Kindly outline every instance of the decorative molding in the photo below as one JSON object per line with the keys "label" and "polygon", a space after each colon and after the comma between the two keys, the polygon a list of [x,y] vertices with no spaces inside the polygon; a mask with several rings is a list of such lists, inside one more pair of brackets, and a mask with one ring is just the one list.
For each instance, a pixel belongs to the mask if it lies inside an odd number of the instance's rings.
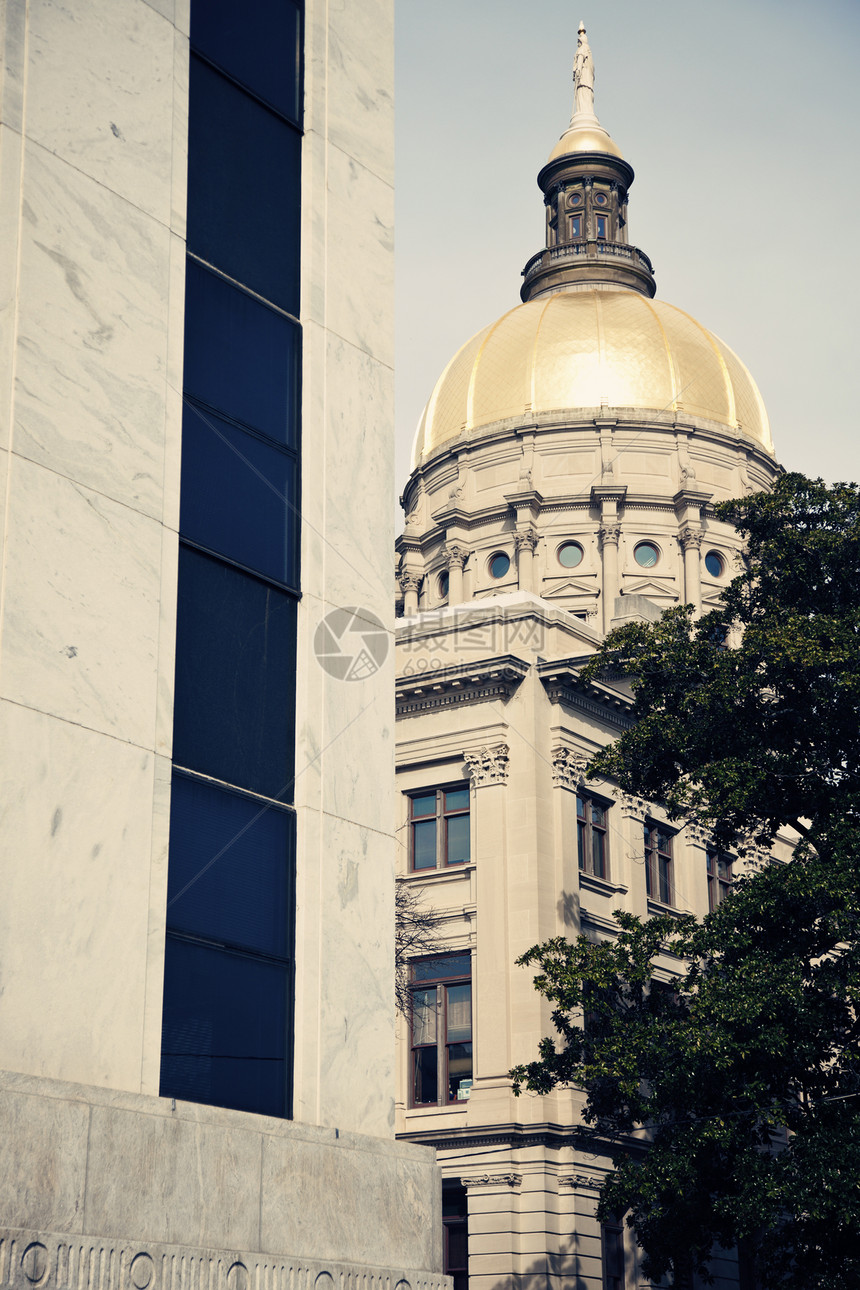
{"label": "decorative molding", "polygon": [[705,848],[712,844],[711,832],[704,826],[696,822],[688,821],[681,831],[686,838],[695,845]]}
{"label": "decorative molding", "polygon": [[474,787],[479,787],[506,783],[508,778],[509,746],[504,743],[484,748],[477,752],[463,751],[463,757],[467,764],[469,776]]}
{"label": "decorative molding", "polygon": [[704,539],[704,533],[700,530],[684,527],[679,534],[679,541],[681,546],[684,551],[691,549],[700,550]]}
{"label": "decorative molding", "polygon": [[514,539],[516,551],[527,550],[534,554],[539,538],[537,534],[533,529],[514,533]]}
{"label": "decorative molding", "polygon": [[621,533],[621,525],[604,525],[599,528],[598,533],[599,540],[602,548],[608,545],[618,545]]}
{"label": "decorative molding", "polygon": [[489,702],[510,697],[529,671],[528,663],[513,654],[492,659],[400,675],[396,680],[396,713],[398,717],[464,703]]}
{"label": "decorative molding", "polygon": [[636,795],[620,792],[617,800],[623,815],[629,818],[633,818],[644,822],[651,812],[651,808],[648,802]]}
{"label": "decorative molding", "polygon": [[580,752],[559,745],[551,749],[553,783],[557,786],[575,791],[580,787],[584,779],[585,769],[588,764],[589,758]]}
{"label": "decorative molding", "polygon": [[462,569],[470,553],[468,548],[460,544],[454,543],[448,543],[444,548],[443,553],[449,569],[456,568]]}
{"label": "decorative molding", "polygon": [[405,595],[409,591],[418,592],[421,582],[421,578],[411,573],[403,573],[398,576],[398,584]]}
{"label": "decorative molding", "polygon": [[560,1175],[557,1180],[559,1187],[566,1186],[576,1189],[581,1188],[585,1190],[599,1191],[603,1184],[604,1179],[598,1176],[582,1173],[575,1173],[568,1175]]}
{"label": "decorative molding", "polygon": [[484,1186],[507,1186],[511,1188],[520,1187],[522,1180],[522,1175],[513,1172],[509,1173],[492,1175],[486,1174],[477,1176],[465,1177],[460,1178],[461,1185],[465,1188]]}
{"label": "decorative molding", "polygon": [[552,703],[561,703],[584,712],[620,729],[628,729],[633,723],[631,717],[627,715],[632,707],[633,699],[598,682],[585,685],[580,679],[580,671],[585,659],[567,659],[537,664],[538,675]]}

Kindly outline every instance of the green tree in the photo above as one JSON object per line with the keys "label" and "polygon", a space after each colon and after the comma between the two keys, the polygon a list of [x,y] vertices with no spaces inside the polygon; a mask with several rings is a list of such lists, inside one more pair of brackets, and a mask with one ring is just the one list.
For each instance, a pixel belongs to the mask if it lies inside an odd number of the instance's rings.
{"label": "green tree", "polygon": [[[627,1210],[645,1255],[646,1276],[704,1274],[715,1247],[744,1243],[755,1250],[757,1272],[765,1286],[846,1288],[860,1285],[860,592],[860,492],[854,484],[835,487],[786,474],[772,491],[718,506],[747,540],[745,566],[726,591],[719,609],[695,621],[689,607],[668,611],[655,625],[629,625],[610,634],[585,675],[624,674],[632,678],[636,724],[593,760],[591,770],[615,779],[623,789],[664,803],[671,817],[702,820],[724,847],[768,846],[779,829],[789,825],[800,838],[790,865],[756,865],[706,919],[656,917],[646,921],[618,913],[619,934],[604,944],[556,939],[531,950],[519,961],[539,968],[535,986],[552,1002],[556,1035],[542,1040],[538,1060],[512,1071],[516,1092],[573,1084],[586,1090],[585,1130],[611,1150],[616,1166],[601,1194],[600,1214]],[[667,951],[684,966],[670,990],[655,980],[655,966]]]}

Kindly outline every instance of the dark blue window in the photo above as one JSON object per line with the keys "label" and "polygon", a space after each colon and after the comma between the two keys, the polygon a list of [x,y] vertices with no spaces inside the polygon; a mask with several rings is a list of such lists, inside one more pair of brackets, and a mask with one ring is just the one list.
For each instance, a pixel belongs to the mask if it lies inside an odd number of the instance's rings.
{"label": "dark blue window", "polygon": [[192,549],[180,548],[174,718],[174,762],[178,765],[283,801],[292,801],[295,675],[296,601],[287,592]]}
{"label": "dark blue window", "polygon": [[285,964],[197,942],[168,933],[165,954],[165,987],[162,1040],[161,1095],[257,1113],[284,1116],[289,1111],[289,1076],[286,1039],[290,1001],[290,974]]}
{"label": "dark blue window", "polygon": [[296,124],[301,124],[301,36],[299,7],[290,0],[244,0],[240,8],[234,0],[205,0],[192,5],[191,38],[192,47]]}
{"label": "dark blue window", "polygon": [[249,425],[287,447],[297,447],[299,410],[300,330],[296,324],[189,259],[186,280],[184,392],[233,419]]}
{"label": "dark blue window", "polygon": [[298,581],[297,469],[294,455],[221,418],[217,413],[186,399],[183,417],[182,461],[183,479],[195,479],[195,486],[181,492],[180,533],[188,539],[293,587]]}
{"label": "dark blue window", "polygon": [[295,316],[299,314],[299,244],[301,133],[200,59],[192,56],[190,74],[187,237],[188,250]]}
{"label": "dark blue window", "polygon": [[290,916],[292,908],[294,815],[290,811],[177,772],[173,782],[171,809],[172,851],[168,882],[167,924],[172,930],[285,959],[292,955]]}

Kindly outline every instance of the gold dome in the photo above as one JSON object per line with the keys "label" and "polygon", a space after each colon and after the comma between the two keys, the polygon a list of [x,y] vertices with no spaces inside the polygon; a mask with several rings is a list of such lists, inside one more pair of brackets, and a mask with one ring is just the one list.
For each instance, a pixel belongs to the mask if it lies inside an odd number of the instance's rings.
{"label": "gold dome", "polygon": [[601,407],[686,414],[740,430],[773,455],[773,446],[764,402],[748,370],[731,349],[682,310],[629,290],[591,290],[556,293],[518,306],[470,339],[448,364],[437,383],[419,425],[414,448],[414,464],[449,440],[508,418],[525,419],[540,414]]}
{"label": "gold dome", "polygon": [[618,146],[604,128],[594,118],[593,123],[575,124],[576,117],[549,154],[548,163],[560,157],[581,152],[594,152],[605,153],[623,159],[623,155]]}

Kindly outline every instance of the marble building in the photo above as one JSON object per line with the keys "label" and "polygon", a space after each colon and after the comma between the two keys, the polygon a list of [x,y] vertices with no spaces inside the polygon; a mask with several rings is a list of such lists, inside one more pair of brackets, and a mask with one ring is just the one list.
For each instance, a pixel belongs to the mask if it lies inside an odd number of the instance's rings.
{"label": "marble building", "polygon": [[[203,0],[9,0],[0,13],[0,535],[0,855],[0,1285],[126,1289],[344,1286],[442,1288],[438,1170],[428,1149],[394,1141],[392,953],[394,866],[390,538],[383,522],[370,529],[357,514],[387,515],[392,478],[392,4]],[[320,620],[359,597],[374,635],[376,668],[352,685],[317,659]]]}
{"label": "marble building", "polygon": [[[610,627],[683,602],[705,611],[734,573],[740,539],[714,515],[714,502],[770,487],[778,472],[766,412],[752,375],[728,346],[682,310],[658,300],[651,262],[630,240],[627,202],[634,171],[594,113],[592,54],[580,29],[573,116],[537,176],[546,209],[546,245],[524,267],[520,303],[466,342],[438,378],[419,427],[403,502],[407,521],[397,544],[401,617],[397,633],[397,778],[405,846],[400,880],[441,916],[439,950],[412,964],[413,1012],[399,1033],[398,1130],[403,1138],[436,1146],[444,1178],[443,1205],[448,1272],[471,1290],[575,1285],[580,1290],[631,1290],[642,1285],[632,1236],[619,1225],[600,1228],[595,1217],[597,1191],[610,1162],[584,1153],[575,1133],[582,1099],[575,1090],[514,1099],[507,1071],[535,1057],[539,1038],[551,1032],[549,1009],[515,959],[534,944],[556,935],[612,936],[612,910],[705,912],[724,895],[737,860],[715,851],[703,831],[668,821],[660,807],[582,777],[588,758],[628,724],[631,695],[623,684],[583,684],[580,669]],[[738,1286],[737,1260],[730,1251],[713,1263],[718,1287]]]}

